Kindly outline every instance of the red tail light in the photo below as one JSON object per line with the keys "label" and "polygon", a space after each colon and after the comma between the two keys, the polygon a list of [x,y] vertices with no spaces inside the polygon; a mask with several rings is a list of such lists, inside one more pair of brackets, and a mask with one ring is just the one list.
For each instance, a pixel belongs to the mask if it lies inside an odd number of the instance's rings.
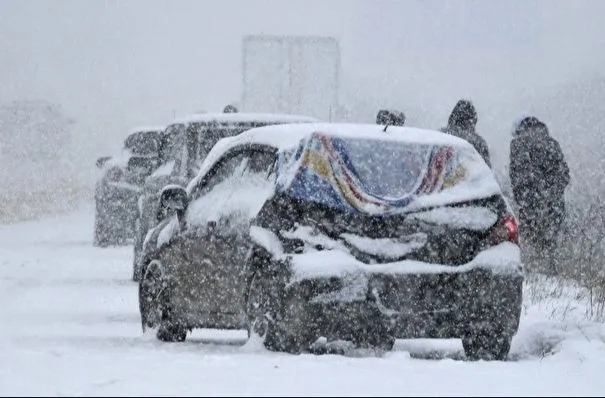
{"label": "red tail light", "polygon": [[511,242],[519,245],[519,239],[518,226],[517,222],[515,218],[512,214],[508,213],[501,218],[495,226],[492,232],[492,243],[495,245],[504,242]]}

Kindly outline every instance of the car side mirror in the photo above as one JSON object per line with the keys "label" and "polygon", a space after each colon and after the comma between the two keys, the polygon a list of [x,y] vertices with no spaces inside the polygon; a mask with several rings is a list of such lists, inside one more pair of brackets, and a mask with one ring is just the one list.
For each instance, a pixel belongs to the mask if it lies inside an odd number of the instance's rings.
{"label": "car side mirror", "polygon": [[181,220],[187,208],[189,200],[186,190],[182,186],[172,184],[165,187],[161,190],[159,207],[158,212],[158,221],[159,221],[169,215],[176,213],[179,220]]}
{"label": "car side mirror", "polygon": [[99,157],[96,162],[96,166],[99,168],[103,168],[103,167],[108,160],[111,159],[111,156],[102,156],[104,157]]}

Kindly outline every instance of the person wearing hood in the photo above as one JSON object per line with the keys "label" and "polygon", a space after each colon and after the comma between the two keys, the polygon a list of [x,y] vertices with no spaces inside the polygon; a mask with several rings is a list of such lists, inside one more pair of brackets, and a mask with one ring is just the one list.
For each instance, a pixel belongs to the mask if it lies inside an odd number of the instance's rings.
{"label": "person wearing hood", "polygon": [[526,116],[514,125],[513,138],[510,145],[510,157],[509,176],[515,202],[519,205],[518,214],[522,233],[530,244],[534,245],[545,255],[553,251],[556,247],[556,243],[561,227],[566,216],[565,191],[570,182],[570,175],[569,168],[558,141],[550,135],[547,125],[534,116]]}
{"label": "person wearing hood", "polygon": [[476,110],[472,102],[468,100],[461,99],[456,104],[449,117],[447,126],[441,129],[441,131],[461,138],[472,144],[491,169],[491,161],[489,152],[489,148],[485,139],[476,133],[476,126],[478,118]]}

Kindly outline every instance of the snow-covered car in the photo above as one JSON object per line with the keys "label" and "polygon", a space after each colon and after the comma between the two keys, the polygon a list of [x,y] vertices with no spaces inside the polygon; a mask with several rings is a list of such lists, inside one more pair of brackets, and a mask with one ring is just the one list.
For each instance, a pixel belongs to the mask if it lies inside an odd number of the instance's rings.
{"label": "snow-covered car", "polygon": [[302,123],[319,122],[315,118],[299,115],[279,114],[237,113],[225,112],[227,113],[210,113],[196,114],[175,120],[166,128],[166,134],[170,139],[170,143],[166,145],[166,155],[162,164],[151,176],[146,179],[142,192],[139,198],[137,215],[135,223],[135,238],[133,252],[133,270],[132,279],[137,282],[140,277],[140,252],[147,232],[161,220],[157,218],[157,212],[160,189],[169,184],[176,184],[184,186],[198,173],[200,165],[211,149],[220,139],[237,135],[249,129],[263,126],[288,123]]}
{"label": "snow-covered car", "polygon": [[134,222],[137,211],[137,201],[144,179],[152,173],[159,165],[159,153],[164,127],[149,126],[132,129],[124,141],[123,148],[121,154],[113,157],[105,156],[98,159],[96,163],[97,167],[101,169],[101,176],[95,184],[95,198],[94,245],[103,247],[111,245],[125,244],[134,237]]}
{"label": "snow-covered car", "polygon": [[467,358],[506,359],[521,313],[523,276],[516,219],[489,167],[473,147],[462,139],[431,130],[363,124],[315,124],[264,126],[218,142],[186,188],[175,185],[166,186],[161,192],[159,213],[170,214],[147,235],[142,254],[142,276],[139,286],[139,305],[143,328],[157,328],[157,338],[163,341],[183,341],[192,328],[248,329],[249,335],[260,335],[268,349],[295,353],[306,350],[321,336],[329,341],[348,340],[359,346],[390,350],[396,338],[461,338]]}

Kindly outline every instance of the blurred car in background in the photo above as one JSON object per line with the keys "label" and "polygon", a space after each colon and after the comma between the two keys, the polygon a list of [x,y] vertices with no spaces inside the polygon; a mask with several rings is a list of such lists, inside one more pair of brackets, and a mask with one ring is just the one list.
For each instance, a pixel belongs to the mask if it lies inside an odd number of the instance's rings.
{"label": "blurred car in background", "polygon": [[93,245],[100,247],[106,247],[112,245],[122,245],[132,241],[134,234],[134,224],[137,211],[137,202],[141,187],[145,180],[161,163],[160,152],[162,144],[164,128],[152,126],[132,129],[124,141],[121,154],[117,156],[108,156],[100,157],[96,162],[96,166],[101,169],[101,177],[96,181],[94,194],[95,204],[94,234]]}
{"label": "blurred car in background", "polygon": [[185,185],[198,173],[201,164],[214,145],[222,138],[235,136],[251,128],[288,123],[302,123],[319,122],[316,118],[305,116],[287,114],[239,113],[235,110],[226,107],[223,113],[214,113],[196,114],[175,120],[166,128],[165,135],[164,156],[161,164],[146,180],[139,198],[137,215],[135,222],[135,239],[133,253],[133,280],[138,281],[140,277],[140,267],[138,262],[142,246],[148,231],[165,217],[158,214],[158,205],[161,189],[170,184]]}

